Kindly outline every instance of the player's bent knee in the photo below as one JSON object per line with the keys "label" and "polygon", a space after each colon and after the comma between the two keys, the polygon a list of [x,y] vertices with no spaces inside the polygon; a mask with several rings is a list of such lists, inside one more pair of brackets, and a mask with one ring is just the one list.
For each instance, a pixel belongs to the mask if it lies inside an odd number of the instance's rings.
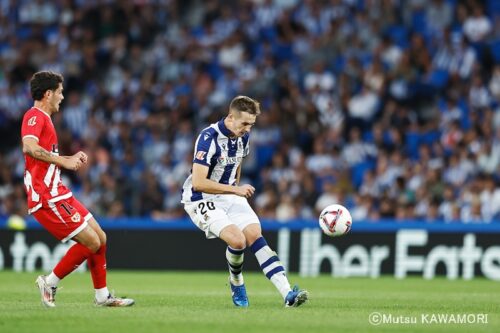
{"label": "player's bent knee", "polygon": [[101,246],[101,242],[98,238],[92,241],[87,245],[86,245],[92,253],[97,253],[99,250]]}
{"label": "player's bent knee", "polygon": [[240,236],[232,237],[228,243],[228,244],[231,248],[238,249],[242,249],[246,247],[246,240],[244,236],[242,235]]}
{"label": "player's bent knee", "polygon": [[247,243],[248,246],[252,245],[255,241],[261,237],[262,237],[262,233],[259,225],[257,228],[257,225],[252,225],[248,227],[243,230]]}
{"label": "player's bent knee", "polygon": [[97,253],[99,250],[101,246],[101,242],[100,237],[96,234],[95,234],[91,237],[90,237],[83,242],[83,246],[84,245],[93,253]]}
{"label": "player's bent knee", "polygon": [[99,236],[101,245],[102,246],[106,245],[107,241],[107,236],[105,232],[103,230],[102,232]]}
{"label": "player's bent knee", "polygon": [[94,218],[93,218],[89,220],[89,225],[92,230],[96,233],[99,239],[101,244],[100,243],[101,246],[106,245],[107,241],[107,236],[98,223]]}
{"label": "player's bent knee", "polygon": [[101,243],[100,236],[90,227],[88,226],[85,228],[73,238],[73,240],[81,244],[89,249],[92,253],[96,253],[100,248],[101,247]]}

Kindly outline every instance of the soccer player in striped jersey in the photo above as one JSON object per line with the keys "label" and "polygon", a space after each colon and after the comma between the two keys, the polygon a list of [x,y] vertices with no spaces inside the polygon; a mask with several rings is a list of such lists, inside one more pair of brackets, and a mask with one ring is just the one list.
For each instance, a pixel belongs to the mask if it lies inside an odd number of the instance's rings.
{"label": "soccer player in striped jersey", "polygon": [[247,307],[249,304],[242,272],[245,248],[249,247],[256,257],[265,275],[274,285],[283,297],[285,306],[294,307],[301,305],[308,299],[308,292],[297,287],[291,288],[283,267],[276,253],[268,245],[263,236],[259,219],[246,200],[255,193],[255,188],[248,184],[240,185],[241,161],[249,154],[249,134],[260,112],[260,104],[253,99],[245,96],[237,96],[232,100],[226,117],[202,130],[197,139],[195,145],[192,172],[183,185],[182,202],[186,211],[196,226],[205,232],[207,238],[219,238],[227,243],[226,256],[229,268],[229,279],[233,302],[236,306]]}
{"label": "soccer player in striped jersey", "polygon": [[50,116],[59,111],[59,106],[63,99],[63,77],[59,74],[46,71],[42,71],[34,74],[30,82],[31,93],[35,105],[25,113],[22,122],[21,134],[25,163],[24,184],[27,195],[28,213],[33,215],[36,220],[55,237],[65,243],[71,239],[76,242],[67,252],[48,276],[42,275],[37,278],[36,283],[41,294],[42,303],[48,307],[55,307],[55,295],[59,281],[76,269],[81,264],[87,259],[95,290],[95,305],[102,306],[122,307],[133,305],[135,300],[116,297],[108,291],[106,280],[106,235],[92,215],[73,195],[71,191],[62,183],[60,168],[76,171],[86,163],[88,158],[84,152],[80,151],[71,156],[59,156],[58,141],[55,129]]}

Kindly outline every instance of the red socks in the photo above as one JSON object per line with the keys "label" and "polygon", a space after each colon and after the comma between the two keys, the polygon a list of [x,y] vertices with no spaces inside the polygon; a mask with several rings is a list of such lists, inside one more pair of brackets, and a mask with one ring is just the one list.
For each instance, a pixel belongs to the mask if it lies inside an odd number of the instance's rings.
{"label": "red socks", "polygon": [[77,243],[71,247],[60,261],[53,270],[54,274],[60,279],[62,279],[73,271],[88,258],[92,255],[92,252],[86,247],[78,243]]}
{"label": "red socks", "polygon": [[53,270],[54,274],[60,279],[62,279],[73,271],[87,259],[89,269],[90,269],[93,282],[95,289],[100,289],[106,287],[106,245],[102,245],[94,255],[88,248],[79,243],[77,243],[71,247]]}
{"label": "red socks", "polygon": [[106,245],[102,245],[96,253],[89,256],[87,260],[88,266],[90,270],[94,286],[94,289],[100,289],[106,287]]}

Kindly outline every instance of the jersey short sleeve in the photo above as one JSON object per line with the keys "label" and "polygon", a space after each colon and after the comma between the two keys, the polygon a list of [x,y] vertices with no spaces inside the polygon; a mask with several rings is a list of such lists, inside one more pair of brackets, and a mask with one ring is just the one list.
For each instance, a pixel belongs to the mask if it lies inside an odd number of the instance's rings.
{"label": "jersey short sleeve", "polygon": [[27,137],[31,137],[38,141],[40,140],[40,136],[45,124],[46,116],[36,111],[28,111],[23,118],[21,132],[21,138],[23,139]]}
{"label": "jersey short sleeve", "polygon": [[217,152],[216,143],[216,137],[213,132],[207,131],[203,131],[199,136],[196,142],[193,163],[201,164],[207,166],[211,166],[211,160]]}

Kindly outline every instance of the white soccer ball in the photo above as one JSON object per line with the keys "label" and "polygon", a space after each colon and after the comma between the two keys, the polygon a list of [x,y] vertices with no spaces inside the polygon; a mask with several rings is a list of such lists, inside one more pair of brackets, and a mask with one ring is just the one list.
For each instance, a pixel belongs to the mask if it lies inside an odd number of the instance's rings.
{"label": "white soccer ball", "polygon": [[336,237],[344,235],[348,233],[351,229],[352,222],[352,218],[350,213],[347,208],[339,204],[332,204],[323,209],[320,215],[319,220],[319,224],[323,232],[328,236],[332,237]]}

